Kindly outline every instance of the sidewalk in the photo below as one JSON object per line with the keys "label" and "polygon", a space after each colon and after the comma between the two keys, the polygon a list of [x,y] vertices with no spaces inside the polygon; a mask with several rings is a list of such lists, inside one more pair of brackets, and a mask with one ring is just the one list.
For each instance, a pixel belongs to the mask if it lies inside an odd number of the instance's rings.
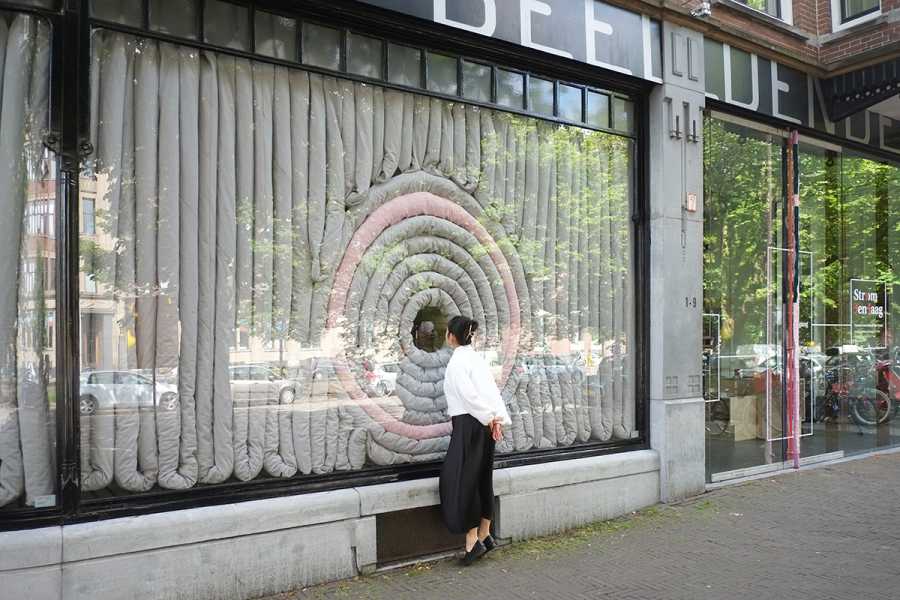
{"label": "sidewalk", "polygon": [[332,598],[403,599],[553,599],[609,598],[617,600],[646,599],[861,599],[900,599],[900,452],[785,475],[718,490],[677,506],[658,506],[621,520],[595,524],[566,535],[527,541],[497,550],[470,568],[460,568],[455,561],[448,560],[311,588],[269,598],[275,600]]}

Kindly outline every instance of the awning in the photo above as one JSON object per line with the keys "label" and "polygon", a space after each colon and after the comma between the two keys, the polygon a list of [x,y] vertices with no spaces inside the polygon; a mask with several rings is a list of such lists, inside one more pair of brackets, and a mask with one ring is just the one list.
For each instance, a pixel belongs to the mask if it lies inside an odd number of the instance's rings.
{"label": "awning", "polygon": [[888,100],[900,94],[900,57],[822,80],[822,90],[825,97],[830,119],[835,122],[860,111],[867,109],[883,101]]}

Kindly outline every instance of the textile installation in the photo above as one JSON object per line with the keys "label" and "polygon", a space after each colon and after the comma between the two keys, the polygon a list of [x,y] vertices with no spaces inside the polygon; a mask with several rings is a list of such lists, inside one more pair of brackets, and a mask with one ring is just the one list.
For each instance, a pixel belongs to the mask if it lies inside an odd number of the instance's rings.
{"label": "textile installation", "polygon": [[[82,379],[82,486],[85,491],[140,492],[156,487],[176,489],[263,476],[286,477],[442,459],[451,432],[441,385],[449,350],[425,351],[415,346],[413,333],[421,311],[470,315],[484,324],[478,346],[491,361],[513,420],[497,450],[502,453],[631,438],[635,431],[631,203],[632,142],[627,138],[319,74],[98,30],[93,37],[92,124],[98,231],[82,239],[82,268],[97,285],[85,334],[100,340]],[[370,364],[397,363],[396,382],[387,396],[373,392]],[[0,443],[25,447],[25,428],[5,428]],[[15,314],[16,297],[2,296],[1,315]],[[250,374],[261,362],[268,366],[256,383]],[[16,269],[5,249],[3,269]]]}
{"label": "textile installation", "polygon": [[[47,346],[44,324],[47,318],[46,283],[52,280],[43,257],[47,235],[45,214],[36,214],[35,208],[49,204],[37,181],[42,178],[43,154],[42,134],[47,126],[50,60],[50,32],[47,24],[33,17],[0,12],[0,183],[0,320],[0,507],[20,498],[30,505],[54,493],[56,479],[53,405],[48,394],[48,365],[42,350]],[[26,203],[26,197],[34,197],[34,203]]]}

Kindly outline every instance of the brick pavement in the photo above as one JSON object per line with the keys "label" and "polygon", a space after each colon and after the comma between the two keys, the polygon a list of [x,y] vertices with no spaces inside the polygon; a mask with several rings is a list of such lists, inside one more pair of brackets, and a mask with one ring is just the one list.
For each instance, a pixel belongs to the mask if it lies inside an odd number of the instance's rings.
{"label": "brick pavement", "polygon": [[676,506],[659,506],[622,520],[596,524],[566,535],[518,543],[499,549],[472,567],[462,569],[455,561],[447,560],[315,587],[273,597],[268,600],[293,600],[327,598],[410,599],[580,599],[584,598],[645,599],[860,599],[899,599],[900,589],[900,452],[827,466],[720,489]]}

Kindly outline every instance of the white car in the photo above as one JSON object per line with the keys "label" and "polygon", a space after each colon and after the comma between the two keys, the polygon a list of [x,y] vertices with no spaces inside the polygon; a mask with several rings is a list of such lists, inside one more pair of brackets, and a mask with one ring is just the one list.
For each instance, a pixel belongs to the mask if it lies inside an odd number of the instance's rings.
{"label": "white car", "polygon": [[154,383],[152,372],[120,370],[89,370],[81,372],[80,381],[80,413],[86,416],[131,410],[136,411],[142,407],[155,406],[163,410],[174,410],[178,405],[178,391],[176,385],[158,380]]}
{"label": "white car", "polygon": [[399,363],[393,362],[389,363],[376,364],[373,369],[365,371],[368,384],[380,396],[387,396],[393,394],[396,389],[396,383],[400,370]]}
{"label": "white car", "polygon": [[235,400],[245,400],[252,403],[260,402],[268,404],[280,402],[286,404],[292,403],[294,396],[293,382],[281,377],[269,366],[260,364],[241,364],[229,366],[229,376],[231,381],[232,393]]}

